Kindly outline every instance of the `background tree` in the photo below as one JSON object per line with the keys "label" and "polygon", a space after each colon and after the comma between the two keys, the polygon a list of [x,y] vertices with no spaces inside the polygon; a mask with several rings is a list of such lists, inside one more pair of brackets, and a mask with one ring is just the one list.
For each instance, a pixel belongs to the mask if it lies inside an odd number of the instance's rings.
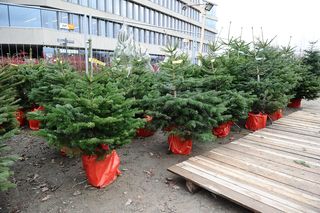
{"label": "background tree", "polygon": [[17,131],[17,121],[15,117],[15,113],[18,107],[17,104],[18,100],[16,99],[17,93],[15,89],[17,85],[21,82],[17,81],[17,71],[16,67],[8,66],[0,68],[0,121],[0,191],[6,190],[15,186],[16,185],[9,181],[9,177],[13,174],[9,169],[9,166],[11,166],[15,160],[15,156],[5,156],[3,151],[9,150],[5,143],[5,140],[13,136]]}

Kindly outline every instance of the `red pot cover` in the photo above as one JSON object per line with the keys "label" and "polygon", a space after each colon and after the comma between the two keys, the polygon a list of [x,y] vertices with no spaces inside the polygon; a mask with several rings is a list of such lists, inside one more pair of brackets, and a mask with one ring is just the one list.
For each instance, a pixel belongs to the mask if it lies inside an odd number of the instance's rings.
{"label": "red pot cover", "polygon": [[171,150],[172,153],[177,154],[187,155],[191,153],[192,147],[192,141],[190,138],[189,140],[183,139],[178,136],[172,134],[168,136],[169,150]]}
{"label": "red pot cover", "polygon": [[[139,128],[138,130],[137,128],[136,135],[138,137],[149,137],[153,135],[154,135],[155,131],[149,130],[151,129],[143,128]],[[145,118],[146,122],[151,123],[153,119],[153,117],[148,115],[145,115]]]}
{"label": "red pot cover", "polygon": [[139,128],[136,132],[136,136],[139,137],[149,137],[153,135],[154,135],[155,132],[151,130],[144,128]]}
{"label": "red pot cover", "polygon": [[302,99],[294,98],[295,99],[291,99],[289,104],[287,106],[291,108],[300,108],[301,107],[301,103]]}
{"label": "red pot cover", "polygon": [[19,123],[20,126],[23,126],[25,121],[24,111],[23,113],[23,111],[19,109],[19,110],[16,111],[16,118]]}
{"label": "red pot cover", "polygon": [[[29,128],[32,130],[36,131],[40,129],[40,121],[36,120],[29,120]],[[38,107],[33,109],[32,112],[40,110],[44,110],[44,107],[40,106]]]}
{"label": "red pot cover", "polygon": [[257,114],[251,113],[249,113],[249,116],[246,122],[245,127],[250,130],[255,131],[266,127],[267,119],[267,115],[262,113]]}
{"label": "red pot cover", "polygon": [[233,124],[233,122],[229,122],[231,121],[227,122],[226,122],[222,124],[217,127],[212,129],[212,133],[216,136],[220,138],[225,137],[230,133],[231,128]]}
{"label": "red pot cover", "polygon": [[83,155],[82,158],[83,167],[86,173],[87,178],[89,183],[90,184],[95,187],[99,188],[103,188],[112,183],[121,173],[119,169],[120,161],[120,159],[115,150],[113,150],[111,154],[104,156],[106,157],[102,160],[97,160],[97,156],[93,155]]}
{"label": "red pot cover", "polygon": [[168,126],[164,128],[163,127],[163,131],[169,132],[173,130],[175,127],[176,129],[176,125],[170,125]]}
{"label": "red pot cover", "polygon": [[283,111],[284,110],[281,109],[277,110],[277,111],[273,113],[268,115],[272,120],[273,121],[275,121],[283,117]]}

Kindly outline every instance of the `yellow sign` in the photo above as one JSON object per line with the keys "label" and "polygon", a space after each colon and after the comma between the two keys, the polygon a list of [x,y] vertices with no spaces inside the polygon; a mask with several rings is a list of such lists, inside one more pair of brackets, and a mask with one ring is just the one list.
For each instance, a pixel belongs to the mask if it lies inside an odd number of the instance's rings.
{"label": "yellow sign", "polygon": [[74,24],[68,24],[68,29],[70,30],[74,30],[75,28]]}
{"label": "yellow sign", "polygon": [[106,66],[106,63],[103,62],[95,58],[89,58],[89,62],[91,62],[102,66]]}

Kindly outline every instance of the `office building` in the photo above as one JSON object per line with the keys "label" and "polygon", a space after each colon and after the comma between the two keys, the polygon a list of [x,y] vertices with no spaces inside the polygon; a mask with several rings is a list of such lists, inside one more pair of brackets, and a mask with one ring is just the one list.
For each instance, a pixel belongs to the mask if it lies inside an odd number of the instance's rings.
{"label": "office building", "polygon": [[[106,62],[114,49],[117,41],[117,35],[123,24],[127,25],[135,40],[142,48],[146,48],[154,59],[163,55],[161,48],[169,42],[179,43],[179,48],[191,54],[193,47],[197,52],[200,45],[200,38],[202,22],[201,9],[204,5],[197,5],[203,1],[197,0],[83,0],[2,0],[0,4],[0,56],[27,55],[31,53],[35,57],[53,58],[57,52],[71,56],[84,54],[85,42],[88,38],[92,38],[93,56]],[[205,38],[202,52],[208,52],[208,43],[214,39],[216,34],[216,28],[215,6],[208,14],[205,24]]]}

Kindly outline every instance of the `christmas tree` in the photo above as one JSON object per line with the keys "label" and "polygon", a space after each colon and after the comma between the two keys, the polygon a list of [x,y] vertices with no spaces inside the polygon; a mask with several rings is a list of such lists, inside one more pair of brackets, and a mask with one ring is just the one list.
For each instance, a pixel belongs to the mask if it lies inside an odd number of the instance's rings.
{"label": "christmas tree", "polygon": [[[115,50],[113,61],[113,65],[109,68],[105,70],[109,77],[108,81],[112,81],[118,84],[118,87],[124,91],[126,98],[135,100],[132,107],[140,110],[136,115],[136,117],[142,118],[146,116],[146,112],[152,107],[153,103],[153,99],[159,95],[156,85],[155,73],[152,70],[150,63],[151,58],[146,51],[143,52],[140,47],[137,47],[133,40],[132,35],[128,33],[126,25],[120,30],[118,37],[118,41],[117,46]],[[156,129],[152,122],[149,122],[145,125],[148,125],[148,129]]]}
{"label": "christmas tree", "polygon": [[297,73],[299,70],[303,69],[294,55],[292,49],[287,47],[285,48],[273,47],[271,44],[272,41],[256,41],[252,47],[248,44],[240,40],[232,40],[228,45],[228,50],[220,59],[221,66],[226,66],[228,73],[234,77],[233,89],[250,93],[256,96],[252,109],[255,112],[272,113],[279,109],[284,107],[287,105],[288,101],[293,95],[292,88],[294,88],[298,81],[299,77]]}
{"label": "christmas tree", "polygon": [[73,79],[69,79],[69,83],[62,88],[58,86],[53,88],[59,95],[52,103],[46,105],[45,113],[41,112],[32,113],[34,117],[45,124],[44,128],[37,133],[46,138],[49,143],[60,148],[64,146],[76,150],[80,153],[91,155],[95,154],[101,156],[109,151],[102,147],[108,146],[110,150],[118,148],[125,144],[130,142],[135,133],[136,128],[140,127],[143,122],[139,119],[135,119],[136,109],[132,108],[133,100],[124,98],[124,92],[117,88],[117,84],[110,82],[106,82],[107,77],[105,73],[100,73],[93,77],[83,76],[79,75]]}
{"label": "christmas tree", "polygon": [[158,86],[161,93],[160,97],[153,100],[154,106],[154,110],[150,113],[156,118],[155,121],[160,128],[171,126],[174,127],[171,133],[178,135],[184,138],[190,138],[197,139],[201,141],[213,141],[214,137],[211,132],[213,126],[217,126],[219,120],[227,119],[228,116],[222,115],[226,111],[225,102],[219,97],[221,93],[213,90],[209,91],[203,88],[204,83],[203,82],[204,78],[195,74],[196,70],[195,66],[192,65],[186,54],[177,54],[177,45],[169,46],[164,50],[167,54],[167,58],[161,65],[161,71],[157,77]]}
{"label": "christmas tree", "polygon": [[17,72],[16,74],[17,69],[15,67],[7,66],[0,69],[0,92],[1,90],[0,99],[0,191],[3,191],[15,186],[15,185],[8,180],[8,179],[13,173],[9,170],[9,166],[13,164],[15,157],[13,156],[4,156],[3,152],[9,148],[3,143],[7,139],[11,137],[16,133],[17,121],[15,117],[15,113],[18,107],[16,98],[17,94],[15,88],[18,84],[17,79]]}
{"label": "christmas tree", "polygon": [[319,50],[315,48],[316,42],[312,42],[311,45],[310,49],[305,51],[305,54],[302,59],[302,64],[305,65],[305,69],[300,70],[298,73],[300,74],[301,78],[299,81],[298,85],[294,89],[295,94],[295,98],[311,100],[313,100],[319,97],[320,95],[320,52]]}
{"label": "christmas tree", "polygon": [[72,67],[68,64],[60,61],[53,64],[46,63],[42,63],[36,66],[28,77],[29,83],[32,83],[32,86],[28,94],[29,101],[38,105],[45,106],[53,103],[57,103],[56,97],[59,97],[59,92],[67,85],[75,79],[77,74],[75,70],[71,68]]}

